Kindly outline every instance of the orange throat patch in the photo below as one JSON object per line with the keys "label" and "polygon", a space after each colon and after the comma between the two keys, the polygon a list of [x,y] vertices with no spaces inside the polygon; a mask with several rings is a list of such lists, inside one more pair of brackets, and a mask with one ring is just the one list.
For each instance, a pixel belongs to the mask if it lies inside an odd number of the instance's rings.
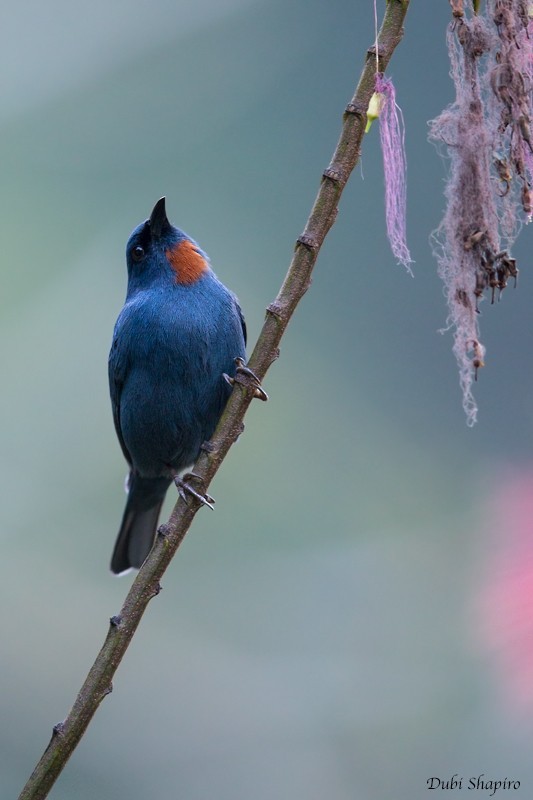
{"label": "orange throat patch", "polygon": [[184,239],[176,244],[173,248],[166,250],[166,256],[176,276],[176,281],[181,284],[191,284],[195,282],[207,271],[208,267],[207,261],[199,251],[194,243],[188,239]]}

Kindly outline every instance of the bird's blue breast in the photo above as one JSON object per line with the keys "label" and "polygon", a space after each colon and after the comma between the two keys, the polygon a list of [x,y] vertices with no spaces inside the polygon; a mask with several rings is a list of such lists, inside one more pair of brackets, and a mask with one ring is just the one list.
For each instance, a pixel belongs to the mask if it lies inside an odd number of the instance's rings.
{"label": "bird's blue breast", "polygon": [[166,283],[135,290],[128,298],[116,324],[109,365],[111,391],[116,412],[115,419],[124,450],[134,468],[144,477],[170,475],[189,465],[196,459],[203,441],[210,439],[229,395],[230,388],[223,378],[223,373],[234,374],[234,357],[244,357],[244,344],[241,319],[234,298],[210,270],[192,285]]}

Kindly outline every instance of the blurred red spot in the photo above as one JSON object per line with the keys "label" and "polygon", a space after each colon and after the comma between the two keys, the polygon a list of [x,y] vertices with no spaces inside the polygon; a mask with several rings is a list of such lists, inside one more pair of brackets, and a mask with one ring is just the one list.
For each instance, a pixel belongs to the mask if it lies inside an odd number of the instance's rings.
{"label": "blurred red spot", "polygon": [[493,543],[487,562],[487,567],[479,596],[480,630],[482,644],[493,656],[506,700],[516,708],[531,708],[533,704],[533,471],[508,480],[502,484],[494,502]]}

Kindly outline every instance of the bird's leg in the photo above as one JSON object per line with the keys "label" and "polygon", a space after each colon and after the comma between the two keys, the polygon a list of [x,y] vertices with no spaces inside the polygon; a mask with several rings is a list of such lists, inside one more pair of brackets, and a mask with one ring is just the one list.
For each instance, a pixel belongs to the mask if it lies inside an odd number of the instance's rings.
{"label": "bird's leg", "polygon": [[253,396],[263,401],[268,401],[268,396],[262,387],[259,379],[251,369],[247,367],[244,361],[241,357],[236,357],[235,362],[236,366],[235,377],[232,377],[223,372],[223,376],[227,383],[233,386],[237,383],[252,391]]}
{"label": "bird's leg", "polygon": [[179,494],[187,504],[187,493],[195,497],[201,504],[206,506],[213,510],[215,501],[208,493],[202,494],[196,491],[191,485],[190,480],[197,480],[203,485],[204,479],[200,475],[190,472],[192,473],[186,473],[183,477],[177,476],[174,477],[174,482],[178,490]]}

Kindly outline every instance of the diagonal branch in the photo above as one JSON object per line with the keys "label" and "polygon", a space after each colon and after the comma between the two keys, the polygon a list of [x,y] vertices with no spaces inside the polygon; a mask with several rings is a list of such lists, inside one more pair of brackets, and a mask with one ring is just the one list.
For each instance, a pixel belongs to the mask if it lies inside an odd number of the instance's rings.
{"label": "diagonal branch", "polygon": [[[100,703],[112,690],[112,679],[149,602],[160,590],[159,581],[187,532],[201,503],[193,497],[178,499],[168,523],[160,527],[155,545],[132,585],[119,615],[112,617],[106,639],[65,721],[54,727],[51,741],[22,791],[18,800],[44,800],[82,737]],[[310,285],[312,272],[321,246],[336,217],[338,203],[345,185],[358,160],[366,122],[366,111],[374,89],[376,64],[375,46],[367,51],[365,65],[353,98],[346,109],[340,138],[330,164],[323,174],[319,191],[304,231],[298,238],[290,267],[276,299],[268,306],[265,322],[248,365],[261,380],[279,353],[278,346],[296,306]],[[205,444],[193,471],[203,478],[203,487],[207,489],[231,446],[243,430],[243,417],[254,396],[253,382],[242,381],[236,384],[211,442]],[[395,48],[401,40],[403,23],[410,0],[387,0],[386,11],[378,37],[379,69],[384,72]]]}

